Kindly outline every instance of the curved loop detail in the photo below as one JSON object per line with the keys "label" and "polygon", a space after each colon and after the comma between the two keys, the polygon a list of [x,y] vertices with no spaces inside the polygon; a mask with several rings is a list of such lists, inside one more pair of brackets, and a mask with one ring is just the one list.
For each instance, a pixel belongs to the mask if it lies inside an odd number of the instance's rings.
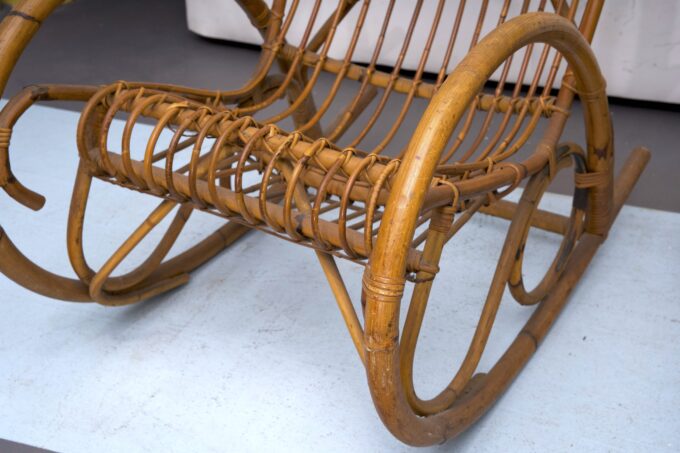
{"label": "curved loop detail", "polygon": [[[584,105],[589,154],[589,171],[610,171],[612,153],[608,106],[604,91],[604,82],[595,59],[586,40],[570,21],[552,14],[530,13],[508,21],[490,33],[471,51],[448,77],[429,105],[411,141],[393,185],[371,260],[371,267],[365,271],[370,280],[400,278],[404,275],[407,250],[415,231],[416,222],[436,166],[450,135],[485,82],[507,57],[526,45],[543,42],[557,49],[567,60],[583,90],[602,94],[588,99]],[[481,415],[506,386],[535,349],[535,343],[520,337],[506,353],[517,357],[510,365],[502,359],[485,379],[485,384],[464,402],[428,416],[419,416],[408,403],[401,380],[398,337],[399,303],[387,302],[368,293],[366,299],[365,333],[367,345],[373,342],[384,346],[377,350],[367,349],[366,366],[372,396],[383,421],[393,434],[408,444],[423,445],[439,443],[463,430]],[[601,218],[609,215],[600,211],[600,202],[611,202],[611,184],[590,195],[590,217]],[[526,163],[527,168],[543,167],[544,159]],[[506,173],[509,183],[515,179],[515,170],[508,169],[497,173]],[[603,230],[595,221],[594,231]]]}
{"label": "curved loop detail", "polygon": [[[528,291],[524,285],[522,268],[526,241],[531,227],[531,221],[538,209],[540,201],[555,176],[550,174],[550,166],[531,177],[518,204],[518,215],[513,218],[513,222],[522,225],[521,240],[514,255],[515,257],[508,283],[509,290],[518,303],[525,305],[533,305],[545,299],[558,280],[583,231],[585,214],[583,203],[586,195],[585,188],[575,187],[571,212],[568,219],[567,228],[558,250],[548,269],[534,289]],[[584,155],[581,149],[570,146],[559,146],[555,172],[570,166],[573,160],[575,179],[586,172]]]}

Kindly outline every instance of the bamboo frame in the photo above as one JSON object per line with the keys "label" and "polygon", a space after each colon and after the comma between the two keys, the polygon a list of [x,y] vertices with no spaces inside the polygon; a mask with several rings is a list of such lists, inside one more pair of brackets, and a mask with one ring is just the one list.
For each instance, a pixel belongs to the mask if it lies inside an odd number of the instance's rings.
{"label": "bamboo frame", "polygon": [[[488,19],[488,0],[479,3],[474,32],[467,40],[460,32],[464,14],[473,7],[461,0],[450,26],[441,21],[446,2],[439,0],[416,71],[409,77],[400,70],[412,43],[423,2],[417,0],[393,70],[388,75],[377,67],[394,9],[405,6],[389,0],[371,61],[363,67],[352,60],[371,6],[370,0],[339,0],[337,9],[325,21],[319,16],[320,0],[306,12],[297,1],[274,0],[271,8],[261,0],[237,0],[263,38],[261,58],[248,83],[233,91],[214,91],[156,83],[118,82],[101,86],[42,85],[29,87],[12,97],[0,113],[0,185],[9,196],[30,209],[39,210],[46,200],[20,183],[10,169],[10,141],[14,125],[35,102],[69,100],[84,103],[76,136],[80,160],[68,219],[67,252],[77,280],[49,273],[26,258],[0,227],[0,272],[24,287],[52,298],[114,306],[140,302],[187,283],[191,272],[254,228],[314,249],[365,369],[374,403],[385,425],[397,438],[411,445],[431,445],[456,436],[477,420],[504,391],[540,343],[596,251],[650,157],[646,148],[635,149],[618,178],[614,179],[612,134],[604,81],[588,43],[592,39],[604,0],[591,0],[580,10],[577,0],[517,0],[519,11],[505,0],[493,30],[483,36]],[[432,400],[420,399],[413,384],[413,364],[417,342],[444,246],[479,211],[511,221],[480,319],[465,359],[447,387]],[[161,199],[159,205],[100,269],[90,268],[82,246],[85,213],[93,177]],[[26,45],[61,0],[23,0],[0,24],[0,93]],[[488,373],[476,371],[506,286],[519,304],[537,307],[508,350]],[[539,284],[529,291],[521,280],[524,245],[531,227],[563,235],[562,245]],[[167,260],[167,255],[195,208],[226,218],[227,223],[182,254]],[[571,215],[564,216],[538,209],[539,201],[558,171],[573,171],[575,188]],[[146,235],[175,210],[174,219],[149,257],[133,271],[113,278],[111,274]],[[362,296],[363,326],[334,260],[337,256],[365,266]],[[577,144],[559,142],[575,96],[580,98],[586,130],[585,151]],[[328,57],[335,35],[353,7],[360,8],[343,59]],[[407,144],[398,144],[395,139],[417,97],[430,102]],[[426,79],[425,68],[442,30],[447,34],[444,58],[433,82]],[[397,96],[404,100],[375,145],[362,146],[385,118],[386,105]],[[141,117],[151,120],[154,129],[143,149],[134,149],[130,138]],[[330,89],[317,108],[312,95],[322,72],[335,75]],[[348,105],[329,117],[342,85],[357,88]],[[301,41],[293,43],[287,33],[296,14],[307,20]],[[536,150],[522,161],[517,153],[537,131],[544,124]],[[402,333],[399,309],[406,284],[414,285]],[[526,180],[526,186],[517,204],[502,199]],[[118,137],[109,127],[118,116],[126,119],[123,133]],[[460,44],[470,48],[452,71],[450,64]],[[288,132],[279,122],[292,117],[297,130]],[[162,134],[171,134],[168,148],[157,150]],[[495,89],[484,89],[495,73]],[[245,180],[255,176],[258,182],[247,186]]]}

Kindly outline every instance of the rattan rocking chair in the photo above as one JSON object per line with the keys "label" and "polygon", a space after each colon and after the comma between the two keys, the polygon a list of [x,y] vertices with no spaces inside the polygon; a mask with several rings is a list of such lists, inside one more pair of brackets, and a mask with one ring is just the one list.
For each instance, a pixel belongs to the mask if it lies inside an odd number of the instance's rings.
{"label": "rattan rocking chair", "polygon": [[[329,17],[321,17],[320,1],[274,0],[271,8],[262,0],[237,0],[263,38],[261,57],[251,79],[235,91],[213,91],[162,84],[117,81],[103,86],[36,85],[28,87],[10,99],[0,113],[0,186],[17,202],[38,211],[46,200],[21,184],[11,171],[9,147],[13,125],[37,101],[66,100],[84,102],[76,137],[80,160],[68,220],[68,255],[78,280],[52,274],[27,259],[0,228],[0,272],[30,290],[57,299],[118,306],[140,302],[189,282],[189,273],[254,228],[314,249],[366,370],[373,401],[386,427],[403,442],[414,445],[434,445],[459,434],[477,420],[503,392],[537,348],[585,270],[649,159],[649,151],[635,148],[616,181],[613,175],[613,142],[604,80],[590,46],[604,1],[544,0],[503,1],[496,15],[487,1],[456,3],[445,22],[446,1],[339,0]],[[443,247],[477,211],[512,221],[466,358],[448,386],[432,400],[419,399],[413,385],[414,352]],[[92,177],[162,199],[159,205],[99,270],[89,267],[83,249],[84,218]],[[57,0],[23,0],[0,24],[0,92],[4,87],[17,60],[40,25],[61,2]],[[519,304],[537,306],[505,353],[488,373],[475,373],[506,286]],[[524,246],[531,227],[558,233],[564,237],[554,260],[534,290],[525,287],[522,277]],[[226,224],[186,251],[168,260],[168,253],[194,209],[228,218]],[[538,209],[540,199],[557,173],[572,168],[574,179],[573,207],[568,217]],[[174,219],[152,253],[133,271],[116,277],[111,274],[148,233],[174,210]],[[362,300],[363,326],[336,266],[335,256],[364,266]],[[396,33],[388,24],[396,11],[413,13],[407,28],[396,30],[403,44],[390,70],[378,65],[386,35]],[[372,8],[380,10],[381,19],[372,57],[362,65],[353,56]],[[585,147],[559,141],[571,113],[585,123]],[[427,100],[427,107],[407,141],[395,140],[418,97]],[[133,130],[142,117],[152,122],[154,129],[141,149],[131,146]],[[413,285],[408,314],[400,330],[399,309],[406,285]],[[346,39],[340,57],[332,57],[332,45],[341,25]],[[312,98],[324,73],[333,81],[322,100]],[[406,53],[415,51],[419,62],[416,71],[401,70]],[[423,48],[408,48],[428,16]],[[375,127],[392,110],[388,98],[402,102],[386,127]],[[502,199],[524,182],[525,186],[518,203]],[[304,21],[300,38],[289,35],[293,19]],[[349,105],[336,107],[341,88],[351,92]],[[115,117],[125,120],[123,132],[116,137],[111,126]],[[517,158],[532,136],[536,141],[525,158]],[[571,111],[574,97],[579,97],[583,109]],[[464,36],[462,24],[472,24],[470,36]],[[436,46],[440,61],[428,61]],[[463,59],[451,56],[464,46]],[[367,146],[370,131],[379,137]]]}

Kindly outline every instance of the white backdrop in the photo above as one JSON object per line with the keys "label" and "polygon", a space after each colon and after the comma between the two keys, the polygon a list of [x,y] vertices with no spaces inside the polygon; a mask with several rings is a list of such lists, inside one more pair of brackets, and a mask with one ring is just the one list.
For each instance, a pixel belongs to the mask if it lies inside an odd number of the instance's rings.
{"label": "white backdrop", "polygon": [[[593,45],[608,83],[608,93],[613,96],[635,99],[680,103],[680,3],[676,0],[657,0],[650,2],[637,2],[633,0],[617,0],[607,2]],[[234,0],[186,0],[188,25],[193,32],[207,37],[259,44],[262,40]],[[413,7],[412,3],[404,2],[408,6],[400,11],[395,11],[379,63],[389,65],[394,63],[401,47],[401,41],[389,37],[403,35]],[[370,9],[361,39],[371,45],[356,48],[354,61],[369,61],[378,34],[386,2],[375,2]],[[429,18],[434,15],[435,0],[426,0],[421,16],[420,27],[416,27],[412,48],[421,49],[428,32]],[[335,57],[342,57],[352,32],[351,19],[340,26],[330,53]],[[469,36],[475,24],[474,10],[464,16],[460,36]],[[452,23],[456,5],[452,4],[446,7],[439,36],[444,36],[445,24]],[[420,55],[410,51],[404,62],[405,69],[416,69]],[[319,16],[322,20],[330,14],[336,1],[325,1]],[[293,40],[301,35],[304,22],[295,20],[290,34]],[[442,61],[436,57],[446,52],[443,45],[433,47],[430,61]],[[450,69],[456,62],[456,56],[464,55],[464,40],[459,40]],[[492,0],[488,17],[493,17],[494,10],[499,10],[502,0]],[[482,33],[490,31],[493,27],[493,20],[489,20]],[[310,4],[313,0],[301,0],[300,9]],[[427,65],[429,71],[438,72],[438,65]],[[352,15],[358,15],[358,8],[354,8]]]}

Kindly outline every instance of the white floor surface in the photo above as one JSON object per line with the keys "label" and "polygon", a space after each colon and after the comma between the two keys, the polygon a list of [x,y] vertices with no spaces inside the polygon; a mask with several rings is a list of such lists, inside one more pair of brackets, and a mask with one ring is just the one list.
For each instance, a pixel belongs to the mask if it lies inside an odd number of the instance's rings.
{"label": "white floor surface", "polygon": [[[369,452],[410,450],[385,430],[372,405],[363,370],[313,252],[261,233],[252,233],[194,274],[188,286],[134,307],[115,308],[53,301],[27,291],[0,275],[0,437],[62,452],[131,452],[312,451]],[[545,342],[505,395],[472,429],[434,451],[680,451],[680,214],[626,207]],[[16,127],[11,148],[12,165],[19,179],[49,198],[42,212],[29,212],[0,192],[0,223],[21,250],[49,269],[71,275],[65,248],[66,215],[77,158],[74,135],[78,114],[49,108],[34,108]],[[479,215],[448,246],[425,321],[416,359],[416,384],[420,394],[431,397],[448,382],[468,346],[507,227],[507,221]],[[101,264],[157,201],[119,188],[96,183],[87,218],[85,248],[93,267]],[[532,309],[518,306],[507,293],[481,369],[488,368],[514,337]],[[558,245],[553,235],[536,233],[527,246],[526,280],[534,281]],[[204,214],[195,218],[178,246],[188,245],[223,221]],[[358,299],[362,269],[350,262],[340,263],[351,293]],[[565,210],[569,202],[565,196],[547,195],[543,206]],[[147,126],[136,131],[148,134]]]}

